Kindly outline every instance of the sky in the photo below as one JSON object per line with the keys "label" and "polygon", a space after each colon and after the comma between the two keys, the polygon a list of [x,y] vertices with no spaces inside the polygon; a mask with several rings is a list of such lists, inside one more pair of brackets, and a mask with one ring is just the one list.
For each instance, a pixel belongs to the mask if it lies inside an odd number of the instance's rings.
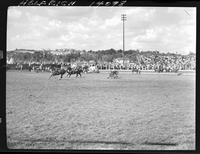
{"label": "sky", "polygon": [[166,53],[169,52],[174,53],[187,54],[190,52],[196,53],[196,7],[94,7],[79,7],[75,6],[67,7],[44,7],[32,6],[28,7],[16,6],[8,7],[7,34],[7,50],[22,49],[60,49],[64,48],[82,50],[95,50],[93,51],[109,49],[123,49],[123,23],[121,20],[121,14],[126,14],[127,19],[125,22],[125,50],[138,49],[144,51],[151,50],[155,50]]}

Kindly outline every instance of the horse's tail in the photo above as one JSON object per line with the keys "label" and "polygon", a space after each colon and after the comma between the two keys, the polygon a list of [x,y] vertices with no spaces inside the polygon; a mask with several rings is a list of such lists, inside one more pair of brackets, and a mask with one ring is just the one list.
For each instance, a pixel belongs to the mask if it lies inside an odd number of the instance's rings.
{"label": "horse's tail", "polygon": [[57,75],[56,74],[56,71],[52,71],[50,76],[49,79],[53,76]]}

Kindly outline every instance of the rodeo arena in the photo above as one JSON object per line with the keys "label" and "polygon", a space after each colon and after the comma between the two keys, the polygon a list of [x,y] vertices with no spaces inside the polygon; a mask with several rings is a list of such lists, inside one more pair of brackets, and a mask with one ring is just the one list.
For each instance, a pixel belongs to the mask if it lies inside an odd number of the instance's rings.
{"label": "rodeo arena", "polygon": [[80,61],[69,63],[60,62],[60,63],[53,62],[49,63],[41,61],[42,62],[16,62],[15,57],[9,57],[7,61],[7,85],[6,89],[7,121],[8,147],[12,149],[102,149],[155,150],[162,150],[193,149],[195,141],[195,111],[195,82],[196,54],[180,55],[156,55],[150,54],[149,57],[141,55],[136,55],[136,61],[131,61],[127,58],[119,58],[115,59],[111,62],[104,62],[98,63],[94,61]]}

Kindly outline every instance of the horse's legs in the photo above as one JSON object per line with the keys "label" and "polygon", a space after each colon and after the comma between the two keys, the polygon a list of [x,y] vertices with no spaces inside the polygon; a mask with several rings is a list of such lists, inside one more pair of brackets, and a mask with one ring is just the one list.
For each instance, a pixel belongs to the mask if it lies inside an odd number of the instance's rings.
{"label": "horse's legs", "polygon": [[49,78],[49,79],[54,75],[51,74]]}
{"label": "horse's legs", "polygon": [[62,79],[63,74],[61,74],[60,79]]}

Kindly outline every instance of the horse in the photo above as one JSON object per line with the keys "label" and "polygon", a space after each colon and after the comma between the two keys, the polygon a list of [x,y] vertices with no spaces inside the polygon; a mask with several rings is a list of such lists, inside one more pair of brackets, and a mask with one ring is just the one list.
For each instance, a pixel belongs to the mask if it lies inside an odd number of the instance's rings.
{"label": "horse", "polygon": [[81,74],[83,71],[84,70],[80,67],[73,68],[69,67],[68,66],[66,73],[67,71],[67,76],[70,77],[72,76],[70,75],[76,74],[76,77],[80,76],[81,78]]}
{"label": "horse", "polygon": [[61,80],[63,76],[67,71],[68,70],[62,69],[57,69],[59,70],[52,71],[52,72],[49,78],[49,80],[52,76],[61,75],[60,78]]}
{"label": "horse", "polygon": [[118,73],[120,72],[113,70],[115,71],[112,71],[110,72],[108,77],[106,78],[114,78],[114,79],[118,78]]}

